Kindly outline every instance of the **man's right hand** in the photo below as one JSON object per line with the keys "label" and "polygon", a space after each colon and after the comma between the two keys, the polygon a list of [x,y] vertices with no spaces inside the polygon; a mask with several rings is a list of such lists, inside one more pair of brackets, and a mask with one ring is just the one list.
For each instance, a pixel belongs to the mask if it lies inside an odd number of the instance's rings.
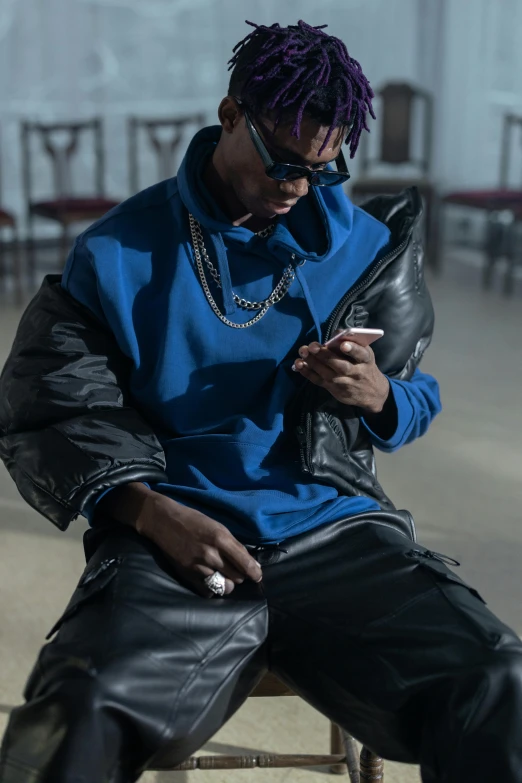
{"label": "man's right hand", "polygon": [[204,585],[204,579],[216,571],[220,572],[226,577],[225,593],[229,593],[246,578],[258,583],[262,578],[262,571],[258,563],[226,527],[200,512],[189,508],[161,494],[148,489],[144,484],[132,483],[114,489],[100,501],[98,512],[106,513],[119,521],[132,525],[141,534],[153,541],[171,560],[179,577],[196,592],[205,597],[212,597],[213,593]]}

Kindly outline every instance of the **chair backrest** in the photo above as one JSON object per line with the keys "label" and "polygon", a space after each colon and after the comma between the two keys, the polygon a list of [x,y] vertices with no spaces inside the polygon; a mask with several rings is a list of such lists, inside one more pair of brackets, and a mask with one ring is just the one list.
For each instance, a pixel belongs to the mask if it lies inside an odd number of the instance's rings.
{"label": "chair backrest", "polygon": [[[403,82],[387,83],[375,94],[380,101],[379,117],[381,128],[380,149],[377,157],[370,158],[368,134],[363,134],[361,149],[361,170],[363,175],[368,174],[372,165],[378,163],[397,165],[412,164],[419,168],[424,176],[429,174],[431,166],[432,149],[433,103],[431,94],[419,88]],[[419,157],[413,154],[413,142],[416,137],[415,121],[417,104],[420,104],[422,125],[421,134],[421,149]]]}
{"label": "chair backrest", "polygon": [[[518,131],[520,141],[522,141],[522,115],[515,115],[511,113],[507,113],[503,119],[502,141],[500,161],[499,182],[500,189],[509,189],[509,177],[511,166],[512,155],[514,147],[514,134]],[[520,187],[520,182],[517,186]]]}
{"label": "chair backrest", "polygon": [[34,145],[31,139],[38,137],[44,151],[48,156],[52,168],[55,198],[66,198],[73,195],[72,161],[79,149],[81,137],[86,136],[92,141],[95,161],[94,174],[95,196],[104,196],[104,155],[102,122],[99,117],[90,120],[79,122],[63,122],[48,124],[32,122],[23,122],[21,126],[23,186],[26,205],[34,202]]}
{"label": "chair backrest", "polygon": [[145,139],[156,158],[158,182],[176,175],[177,169],[177,153],[186,131],[191,125],[198,129],[205,124],[205,117],[202,113],[177,117],[159,119],[128,117],[129,186],[131,194],[137,193],[140,188],[140,163],[139,146],[140,138]]}

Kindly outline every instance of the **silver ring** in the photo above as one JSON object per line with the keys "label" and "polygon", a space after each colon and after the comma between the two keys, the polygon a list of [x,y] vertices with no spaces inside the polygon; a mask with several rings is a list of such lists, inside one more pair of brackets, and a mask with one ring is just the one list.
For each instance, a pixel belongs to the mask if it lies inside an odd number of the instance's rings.
{"label": "silver ring", "polygon": [[219,571],[215,571],[213,574],[205,578],[204,581],[205,585],[217,596],[222,597],[225,593],[225,578]]}

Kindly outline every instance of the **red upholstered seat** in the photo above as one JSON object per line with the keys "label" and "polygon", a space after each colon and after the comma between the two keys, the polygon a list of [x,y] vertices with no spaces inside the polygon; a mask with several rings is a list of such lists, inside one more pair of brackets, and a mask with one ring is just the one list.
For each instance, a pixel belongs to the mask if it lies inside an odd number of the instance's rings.
{"label": "red upholstered seat", "polygon": [[52,219],[59,220],[66,218],[73,221],[75,217],[90,217],[101,216],[111,209],[116,206],[119,202],[101,197],[70,197],[38,202],[31,204],[31,213]]}
{"label": "red upholstered seat", "polygon": [[8,212],[0,208],[0,226],[14,226],[16,222],[14,216]]}
{"label": "red upholstered seat", "polygon": [[447,194],[443,198],[444,202],[452,204],[487,210],[507,209],[522,205],[522,190],[494,189],[488,190],[481,190],[459,191]]}

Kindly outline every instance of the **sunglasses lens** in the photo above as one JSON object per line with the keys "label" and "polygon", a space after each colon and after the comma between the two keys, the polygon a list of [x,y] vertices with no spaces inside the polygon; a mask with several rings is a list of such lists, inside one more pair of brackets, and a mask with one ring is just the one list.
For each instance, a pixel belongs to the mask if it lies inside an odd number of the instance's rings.
{"label": "sunglasses lens", "polygon": [[298,166],[294,166],[286,164],[275,163],[267,169],[267,175],[273,179],[280,181],[294,181],[306,177],[312,186],[334,186],[343,182],[349,179],[349,173],[341,173],[331,170],[317,171],[319,172],[308,171]]}
{"label": "sunglasses lens", "polygon": [[274,163],[267,171],[268,176],[277,180],[292,181],[303,178],[306,175],[300,167],[296,167],[286,164]]}
{"label": "sunglasses lens", "polygon": [[286,175],[285,178],[286,181],[293,181],[305,178],[308,176],[304,173],[305,172],[299,171],[288,170]]}
{"label": "sunglasses lens", "polygon": [[334,171],[328,170],[315,173],[311,181],[311,184],[317,186],[334,186],[343,183],[349,179],[349,173],[341,173]]}

